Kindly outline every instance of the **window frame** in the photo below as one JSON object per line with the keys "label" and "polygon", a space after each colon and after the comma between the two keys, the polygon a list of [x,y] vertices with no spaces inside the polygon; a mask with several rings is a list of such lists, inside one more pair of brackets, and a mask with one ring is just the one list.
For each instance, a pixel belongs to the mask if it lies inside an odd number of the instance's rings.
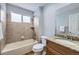
{"label": "window frame", "polygon": [[[11,12],[10,15],[11,17],[11,23],[12,22],[22,23],[31,23],[31,18],[32,17],[21,14],[13,12]],[[14,19],[12,17],[14,17],[16,16],[11,14],[22,15],[20,17],[20,21],[17,21]],[[24,16],[27,17],[29,17],[29,22],[28,21],[24,21]]]}
{"label": "window frame", "polygon": [[[22,18],[22,22],[25,23],[31,23],[31,18],[32,17],[23,15]],[[24,17],[27,17],[25,20]],[[28,21],[23,21],[26,20]]]}
{"label": "window frame", "polygon": [[[21,23],[22,22],[22,18],[21,17],[23,16],[20,14],[12,12],[10,14],[11,15],[11,22],[18,22],[18,23]],[[19,18],[17,16],[19,16]],[[16,20],[15,19],[16,18]],[[13,14],[13,15],[12,15]],[[14,17],[15,17],[15,18]],[[17,17],[17,18],[16,17]]]}

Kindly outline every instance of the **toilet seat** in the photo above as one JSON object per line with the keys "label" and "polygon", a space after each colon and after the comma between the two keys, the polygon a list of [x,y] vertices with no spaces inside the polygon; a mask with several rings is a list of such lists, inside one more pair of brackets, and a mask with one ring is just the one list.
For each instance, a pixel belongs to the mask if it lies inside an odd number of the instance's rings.
{"label": "toilet seat", "polygon": [[39,43],[37,44],[36,44],[32,47],[35,49],[39,49],[43,48],[43,44]]}
{"label": "toilet seat", "polygon": [[39,52],[43,50],[44,45],[40,43],[34,45],[32,50],[35,52]]}

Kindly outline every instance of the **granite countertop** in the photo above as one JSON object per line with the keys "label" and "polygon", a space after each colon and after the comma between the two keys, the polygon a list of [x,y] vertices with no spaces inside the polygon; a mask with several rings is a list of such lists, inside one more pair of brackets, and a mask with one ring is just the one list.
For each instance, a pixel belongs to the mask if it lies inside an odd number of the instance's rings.
{"label": "granite countertop", "polygon": [[56,43],[69,48],[79,52],[79,41],[76,41],[63,38],[62,37],[52,36],[53,37],[49,37],[48,40]]}

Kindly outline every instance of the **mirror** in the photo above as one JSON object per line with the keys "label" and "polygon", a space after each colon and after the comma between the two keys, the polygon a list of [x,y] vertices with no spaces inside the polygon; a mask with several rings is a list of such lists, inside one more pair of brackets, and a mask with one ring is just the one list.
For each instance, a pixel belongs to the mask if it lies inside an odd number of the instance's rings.
{"label": "mirror", "polygon": [[68,33],[69,31],[68,27],[69,29],[69,22],[68,15],[60,14],[58,15],[56,15],[56,22],[55,20],[56,26],[56,33]]}
{"label": "mirror", "polygon": [[76,14],[69,15],[69,32],[74,33],[72,34],[77,34],[78,36],[79,32],[79,13],[74,13]]}
{"label": "mirror", "polygon": [[79,4],[77,3],[78,4],[72,3],[74,4],[71,4],[62,8],[58,9],[56,12],[56,22],[55,20],[56,26],[56,30],[55,28],[56,33],[60,33],[69,34],[70,33],[75,35],[79,35]]}

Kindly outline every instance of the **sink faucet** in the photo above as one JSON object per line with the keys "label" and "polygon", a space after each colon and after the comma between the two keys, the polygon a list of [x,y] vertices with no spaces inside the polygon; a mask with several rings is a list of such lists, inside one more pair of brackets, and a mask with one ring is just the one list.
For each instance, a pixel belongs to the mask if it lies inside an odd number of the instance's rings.
{"label": "sink faucet", "polygon": [[[72,40],[71,32],[69,34],[65,34],[65,37],[67,39],[69,38],[70,40]],[[69,37],[68,37],[69,36]],[[69,37],[70,37],[70,38]]]}
{"label": "sink faucet", "polygon": [[65,33],[65,38],[68,39],[67,33],[66,35]]}
{"label": "sink faucet", "polygon": [[70,40],[72,40],[72,34],[73,33],[69,32]]}

